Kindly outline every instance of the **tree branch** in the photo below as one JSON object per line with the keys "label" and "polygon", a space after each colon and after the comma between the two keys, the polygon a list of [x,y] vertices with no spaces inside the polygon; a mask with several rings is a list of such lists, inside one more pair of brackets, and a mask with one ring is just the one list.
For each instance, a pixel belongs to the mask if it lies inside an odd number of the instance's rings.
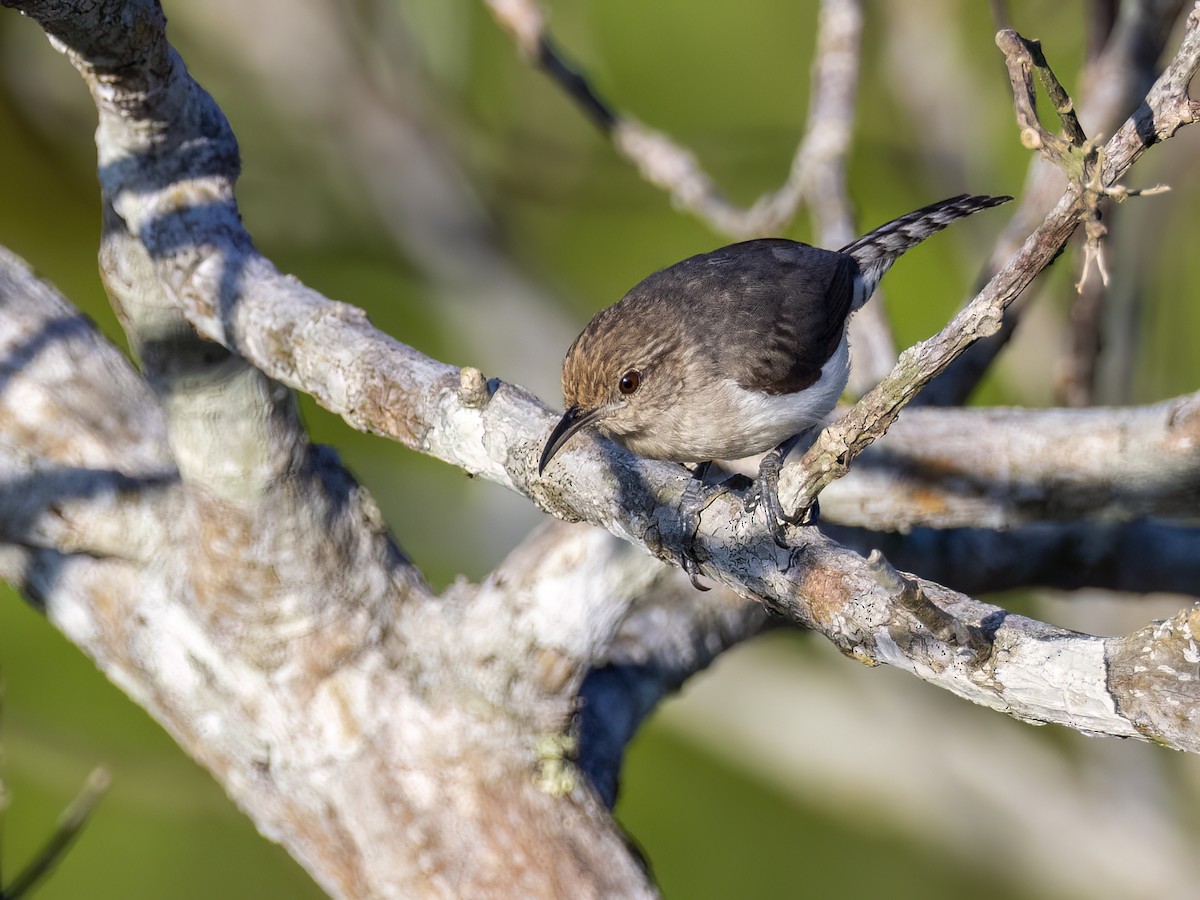
{"label": "tree branch", "polygon": [[[634,166],[646,181],[667,192],[675,205],[691,213],[719,233],[736,239],[776,233],[792,219],[808,191],[814,192],[825,207],[822,235],[841,230],[840,198],[830,195],[829,176],[839,178],[848,147],[857,84],[861,9],[857,0],[822,0],[817,39],[818,54],[814,69],[814,86],[807,129],[795,155],[786,181],[777,191],[761,196],[749,208],[740,208],[726,200],[691,151],[669,137],[619,113],[574,66],[565,59],[547,33],[544,17],[534,0],[484,0],[496,21],[511,35],[522,55],[540,66],[605,134],[610,136],[618,153]],[[848,243],[856,235],[850,234],[834,246]]]}
{"label": "tree branch", "polygon": [[[463,584],[437,599],[388,538],[373,504],[327,452],[306,447],[280,383],[306,391],[351,423],[518,490],[561,518],[586,520],[665,560],[693,549],[709,577],[828,637],[842,651],[866,664],[886,663],[1011,716],[1200,751],[1200,684],[1193,677],[1195,610],[1121,640],[1082,635],[1016,616],[852,552],[809,528],[782,549],[731,493],[715,498],[694,541],[677,508],[689,474],[677,466],[638,460],[608,443],[580,439],[556,479],[536,476],[537,456],[554,418],[526,391],[432,360],[374,330],[359,309],[329,301],[273,269],[243,230],[233,198],[239,155],[225,119],[166,42],[161,11],[153,0],[2,0],[36,18],[82,73],[99,109],[100,178],[107,206],[103,267],[163,408],[166,444],[181,482],[179,515],[157,520],[159,544],[121,559],[9,544],[0,548],[0,572],[46,606],[47,614],[225,784],[266,834],[279,838],[329,891],[348,896],[411,893],[412,884],[439,895],[649,896],[653,892],[600,801],[571,775],[569,722],[577,685],[625,614],[653,581],[656,567],[599,535],[551,526],[515,553],[478,592]],[[943,336],[904,354],[897,375],[871,394],[839,438],[856,450],[884,428],[911,394],[975,336],[996,330],[1003,308],[1061,246],[1078,219],[1077,200],[1068,194],[1013,262]],[[651,658],[665,670],[643,685],[652,696],[761,623],[757,613],[734,604],[711,607],[709,629],[687,610],[683,628],[612,645],[614,666]],[[1104,171],[1110,185],[1147,146],[1196,116],[1184,93],[1200,52],[1195,15],[1173,72],[1174,87],[1150,96],[1139,127],[1109,143]],[[195,410],[214,415],[229,447],[188,424]],[[596,555],[617,561],[595,584]],[[596,773],[614,769],[596,742]],[[211,398],[222,383],[232,386],[226,407]],[[563,613],[567,593],[584,592],[578,607]],[[235,356],[193,337],[180,315],[201,335]],[[848,462],[849,448],[817,478]],[[662,610],[685,607],[662,597]]]}
{"label": "tree branch", "polygon": [[[580,441],[572,451],[567,483],[535,477],[537,451],[553,420],[541,405],[520,390],[499,383],[480,390],[476,381],[376,333],[353,308],[331,303],[277,273],[253,251],[238,224],[230,193],[236,158],[222,144],[214,105],[172,66],[174,82],[150,96],[170,107],[171,84],[178,83],[174,105],[186,98],[202,107],[166,117],[181,127],[154,160],[160,174],[177,165],[178,184],[132,177],[135,170],[117,163],[102,169],[102,180],[129,229],[144,242],[160,279],[203,335],[222,341],[276,379],[306,390],[356,425],[376,431],[521,491],[563,517],[588,519],[661,556],[674,559],[686,544],[676,507],[687,476],[679,467],[640,461],[609,446],[599,455],[595,442]],[[728,495],[711,504],[695,546],[709,576],[760,597],[793,620],[822,631],[848,654],[898,665],[965,696],[1022,717],[1128,736],[1136,730],[1105,701],[1104,642],[1036,625],[925,582],[904,582],[812,532],[798,535],[790,552],[775,547],[761,525],[742,518],[738,498]],[[999,310],[1053,255],[1074,224],[1074,203],[1068,196],[1021,253],[942,340],[951,349],[996,326]],[[1074,706],[1063,708],[1060,694],[1007,686],[994,668],[1030,661],[1048,638],[1074,650],[1079,666],[1045,675],[1087,685],[1096,704],[1084,725]],[[123,124],[119,77],[99,91],[105,159],[130,152],[120,148],[138,137],[137,120]],[[1174,746],[1194,746],[1192,726],[1187,722],[1156,738]],[[1194,43],[1185,39],[1182,62],[1171,69],[1177,81],[1196,60]],[[203,207],[186,207],[190,192],[202,187]],[[168,111],[133,107],[159,120]],[[933,356],[918,361],[917,369],[931,372]],[[896,387],[901,397],[914,389],[910,381]],[[933,635],[924,621],[947,623]],[[919,347],[902,358],[901,366],[921,353]],[[1108,160],[1124,158],[1116,146]]]}
{"label": "tree branch", "polygon": [[93,324],[37,277],[24,262],[0,247],[0,537],[12,543],[147,561],[161,542],[161,522],[178,506],[178,475],[168,448],[165,421],[150,391],[121,354],[100,335]]}
{"label": "tree branch", "polygon": [[646,717],[693,675],[708,667],[724,650],[753,637],[780,620],[771,618],[761,604],[744,598],[724,588],[697,593],[682,572],[675,570],[672,578],[663,580],[651,594],[640,599],[623,623],[603,658],[597,659],[580,690],[580,765],[609,807],[615,804],[619,778],[626,747]]}
{"label": "tree branch", "polygon": [[[36,490],[11,482],[0,493],[0,509],[21,514],[4,523],[0,575],[45,609],[46,616],[218,778],[264,833],[281,841],[326,889],[339,896],[494,893],[497,879],[543,896],[566,885],[572,896],[651,896],[644,874],[592,793],[570,781],[538,786],[533,737],[569,722],[574,698],[563,695],[563,665],[543,642],[567,632],[550,615],[546,569],[564,558],[584,561],[584,569],[557,582],[572,590],[597,567],[591,551],[572,556],[565,545],[536,564],[541,583],[492,583],[490,591],[509,594],[512,612],[489,627],[479,619],[502,605],[462,586],[442,600],[432,597],[391,546],[371,502],[322,449],[276,483],[277,492],[297,499],[263,506],[244,497],[222,500],[195,483],[160,485],[71,462],[108,463],[107,454],[122,455],[122,408],[137,409],[149,427],[128,429],[132,452],[157,462],[168,440],[149,391],[89,325],[63,331],[29,358],[9,336],[27,325],[22,308],[68,323],[80,316],[7,254],[0,262],[0,371],[13,375],[0,393],[0,402],[21,404],[25,418],[0,416],[0,441],[52,433],[34,413],[51,414],[62,431],[73,426],[70,442],[7,460]],[[90,412],[113,411],[74,422],[58,406],[28,402],[49,387],[67,403],[86,396]],[[622,545],[605,577],[662,566]],[[250,512],[266,508],[281,516],[259,520],[254,534],[235,533]],[[310,544],[303,532],[315,518],[324,526],[326,546]],[[549,626],[519,640],[511,629],[549,621]],[[89,377],[104,360],[118,361],[106,380]],[[494,865],[515,847],[525,867]],[[430,795],[454,800],[423,808]],[[495,691],[497,673],[506,673],[505,691]],[[68,450],[65,462],[51,458],[60,445]],[[108,429],[106,444],[87,428]],[[295,556],[278,558],[290,538]],[[475,617],[463,631],[462,611]]]}
{"label": "tree branch", "polygon": [[[1164,48],[1187,0],[1131,0],[1122,3],[1117,24],[1101,54],[1088,65],[1082,77],[1080,116],[1094,135],[1111,133],[1139,106],[1152,86]],[[921,405],[960,405],[970,395],[1014,332],[1023,310],[1032,298],[1027,293],[1010,307],[997,333],[974,344],[929,385],[914,402]],[[1018,206],[996,244],[980,284],[991,279],[1061,196],[1066,178],[1059,168],[1038,155],[1032,159]],[[1136,258],[1125,261],[1127,265],[1136,265]]]}
{"label": "tree branch", "polygon": [[915,526],[1004,528],[1044,521],[1064,521],[1076,518],[1127,521],[1148,516],[1190,520],[1200,502],[1200,463],[1195,448],[1200,442],[1200,393],[1144,407],[1040,410],[1011,409],[912,409],[896,422],[886,437],[867,450],[846,478],[831,485],[822,496],[823,513],[830,521],[887,531],[905,531]]}
{"label": "tree branch", "polygon": [[880,551],[898,567],[970,594],[1037,587],[1073,590],[1092,588],[1140,593],[1163,592],[1200,597],[1200,529],[1146,520],[1129,522],[1040,522],[999,530],[966,527],[952,528],[917,527],[900,534],[832,524],[821,526],[830,537],[863,554]]}
{"label": "tree branch", "polygon": [[[978,339],[998,332],[1006,308],[1058,254],[1080,221],[1093,219],[1096,201],[1082,187],[1073,185],[1021,248],[985,287],[939,334],[904,351],[895,370],[839,422],[824,430],[797,466],[785,471],[780,484],[781,497],[787,496],[796,508],[807,509],[826,485],[845,474],[851,461],[868,445],[883,434],[898,415],[900,410],[927,384]],[[1173,135],[1178,128],[1200,119],[1200,105],[1189,100],[1186,89],[1200,64],[1200,4],[1190,14],[1186,33],[1175,59],[1149,93],[1137,114],[1107,143],[1098,157],[1096,170],[1103,190],[1118,181],[1147,147]],[[1124,165],[1113,165],[1114,160],[1124,160]]]}

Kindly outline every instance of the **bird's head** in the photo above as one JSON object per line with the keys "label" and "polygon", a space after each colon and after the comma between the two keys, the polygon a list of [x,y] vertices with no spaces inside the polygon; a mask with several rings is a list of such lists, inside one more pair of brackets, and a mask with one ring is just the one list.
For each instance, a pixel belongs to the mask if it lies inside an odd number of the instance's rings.
{"label": "bird's head", "polygon": [[637,302],[639,295],[632,292],[623,301],[598,313],[570,347],[563,362],[562,385],[566,410],[545,443],[539,464],[539,475],[575,433],[590,425],[642,455],[654,456],[650,448],[638,446],[638,437],[664,415],[678,396],[678,367],[668,364],[679,352],[678,331],[660,318],[664,310],[656,305]]}

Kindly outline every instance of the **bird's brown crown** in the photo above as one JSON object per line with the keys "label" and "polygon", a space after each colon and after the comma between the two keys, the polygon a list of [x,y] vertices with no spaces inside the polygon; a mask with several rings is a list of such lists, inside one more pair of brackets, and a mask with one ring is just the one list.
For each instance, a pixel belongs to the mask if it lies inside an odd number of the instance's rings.
{"label": "bird's brown crown", "polygon": [[655,302],[651,297],[629,295],[622,301],[600,312],[588,325],[568,350],[563,364],[562,383],[564,398],[567,404],[591,410],[626,401],[628,397],[642,393],[659,372],[663,361],[678,351],[679,337],[669,320],[671,313],[669,305]]}

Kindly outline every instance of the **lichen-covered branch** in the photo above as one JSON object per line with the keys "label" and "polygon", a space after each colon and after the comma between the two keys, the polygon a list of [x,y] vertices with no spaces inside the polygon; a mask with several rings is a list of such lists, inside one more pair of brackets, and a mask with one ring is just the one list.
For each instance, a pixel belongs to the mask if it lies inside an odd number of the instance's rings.
{"label": "lichen-covered branch", "polygon": [[[781,497],[787,497],[797,508],[807,508],[826,485],[844,474],[857,455],[884,432],[919,391],[979,339],[998,332],[1006,309],[1045,267],[1053,261],[1079,223],[1095,212],[1095,204],[1080,195],[1080,188],[1073,185],[1021,248],[970,303],[954,317],[940,333],[904,351],[895,370],[842,419],[823,432],[798,465],[786,470],[781,483]],[[1175,59],[1153,87],[1132,119],[1105,145],[1097,163],[1096,175],[1103,178],[1102,188],[1116,182],[1148,146],[1170,137],[1177,129],[1200,118],[1200,105],[1188,99],[1187,88],[1200,63],[1200,5],[1189,15],[1186,33]],[[1113,160],[1125,160],[1124,166],[1112,166]]]}
{"label": "lichen-covered branch", "polygon": [[178,475],[167,445],[165,421],[150,390],[120,353],[98,334],[93,324],[37,277],[25,263],[0,247],[0,540],[23,545],[143,561],[150,559],[161,538],[161,515],[177,506]]}
{"label": "lichen-covered branch", "polygon": [[[1131,0],[1121,3],[1118,18],[1101,54],[1090,61],[1082,75],[1078,115],[1088,130],[1097,135],[1111,134],[1139,106],[1159,73],[1160,59],[1187,0]],[[920,405],[960,405],[970,395],[1012,335],[1031,298],[1029,290],[1009,307],[998,332],[977,342],[950,364],[913,402]],[[1062,195],[1067,178],[1059,167],[1033,154],[1024,186],[1008,225],[997,240],[980,285],[990,279],[1011,256]],[[1137,258],[1122,260],[1125,266],[1139,266]]]}
{"label": "lichen-covered branch", "polygon": [[[467,377],[375,332],[353,308],[335,304],[281,276],[250,248],[227,193],[234,173],[211,165],[228,155],[215,147],[198,158],[209,164],[197,181],[195,149],[220,138],[215,109],[178,118],[182,132],[155,166],[160,173],[177,163],[179,183],[127,182],[134,170],[112,165],[101,174],[114,207],[145,246],[162,283],[203,335],[225,343],[271,376],[306,391],[356,425],[376,431],[527,494],[561,516],[588,519],[664,557],[675,558],[685,545],[675,506],[687,475],[677,467],[640,461],[595,442],[579,441],[562,481],[536,478],[536,456],[552,420],[539,403],[518,389]],[[1014,616],[995,634],[979,623],[999,621],[1000,612],[921,581],[912,590],[880,568],[810,532],[798,535],[790,552],[775,548],[762,525],[743,517],[736,496],[725,496],[710,506],[695,548],[710,576],[761,598],[796,621],[819,629],[848,653],[900,665],[950,689],[1022,717],[1073,724],[1077,715],[1046,696],[1027,696],[983,671],[1012,655],[996,657],[987,648],[998,640],[1029,653],[1050,632],[1055,640],[1078,641],[1086,659],[1103,657],[1099,641],[1042,629]],[[1071,201],[1065,200],[1025,249],[964,318],[973,325],[942,337],[951,347],[995,326],[998,310],[1056,250],[1073,225]],[[1133,729],[1112,708],[1111,715],[1088,723],[1088,729],[1128,735]],[[1071,672],[1101,696],[1107,677],[1101,667]],[[100,137],[114,142],[105,155],[118,156],[124,127],[106,120]],[[929,617],[959,626],[925,639],[915,639]],[[1186,722],[1177,731],[1157,738],[1177,746],[1190,746],[1195,739]],[[190,185],[204,189],[205,206],[183,207]],[[190,88],[185,95],[206,107],[212,101]],[[928,368],[920,346],[905,356]],[[931,660],[948,652],[955,663],[932,665]],[[119,105],[109,108],[101,96],[102,114],[119,116]],[[892,385],[902,396],[914,382]],[[962,635],[973,635],[965,647],[955,643]]]}
{"label": "lichen-covered branch", "polygon": [[[610,635],[631,599],[663,566],[596,529],[553,527],[570,535],[538,539],[504,567],[481,590],[462,584],[436,600],[390,543],[373,505],[325,449],[316,448],[290,472],[273,470],[274,488],[248,492],[256,473],[228,472],[201,459],[176,467],[171,445],[169,421],[148,386],[90,323],[10,254],[0,254],[0,493],[0,576],[17,587],[221,781],[264,833],[278,840],[336,896],[484,895],[514,883],[546,897],[564,886],[579,896],[650,895],[650,888],[603,807],[577,778],[538,785],[536,741],[569,728],[577,684],[606,635],[595,620],[608,617]],[[265,417],[230,435],[241,447],[290,446],[291,435],[256,427]],[[462,800],[424,810],[426,792]],[[519,847],[526,865],[495,865]],[[166,407],[181,403],[174,390],[161,390]],[[191,391],[204,389],[205,376],[192,371]],[[240,361],[216,353],[218,369]]]}
{"label": "lichen-covered branch", "polygon": [[[127,365],[109,380],[78,364],[69,308],[55,304],[39,326],[34,302],[0,309],[17,327],[0,333],[4,403],[20,388],[43,398],[21,407],[30,418],[0,417],[0,443],[29,450],[1,474],[41,481],[34,502],[1,495],[0,574],[15,583],[214,774],[265,833],[285,844],[327,890],[341,896],[652,896],[653,889],[596,793],[574,775],[572,718],[590,668],[630,671],[648,661],[659,671],[608,696],[607,733],[580,752],[603,791],[637,720],[652,703],[727,646],[761,628],[767,611],[820,632],[845,653],[867,664],[888,663],[961,696],[1017,717],[1200,752],[1193,611],[1120,640],[1078,634],[1014,615],[840,546],[816,528],[797,532],[783,549],[733,492],[714,499],[694,540],[677,507],[690,474],[678,466],[640,460],[603,441],[578,439],[552,479],[537,476],[537,457],[554,419],[537,399],[519,388],[438,362],[373,329],[359,309],[333,302],[279,272],[255,250],[232,197],[239,153],[225,118],[166,41],[161,10],[153,0],[2,0],[34,17],[78,68],[99,110],[98,146],[105,215],[103,274],[144,367],[144,382]],[[558,517],[602,526],[622,540],[556,523],[538,531],[480,586],[460,584],[436,598],[387,533],[372,502],[327,450],[308,446],[284,386],[305,391],[350,423],[512,488]],[[905,353],[895,374],[814,450],[819,481],[882,432],[916,390],[977,336],[995,331],[1005,306],[1056,253],[1078,220],[1069,195],[979,298],[939,337]],[[1194,116],[1185,88],[1199,53],[1194,20],[1167,89],[1147,99],[1150,117],[1105,152],[1106,176],[1120,177],[1136,155],[1127,142],[1160,140]],[[707,577],[762,605],[751,607],[725,593],[696,604],[660,585],[661,564],[693,551]],[[47,438],[55,394],[70,399],[91,380],[90,392],[69,411],[65,443]],[[113,464],[121,440],[143,449],[145,464],[128,470]],[[142,523],[127,540],[93,525],[112,516]],[[4,258],[20,293],[41,291]],[[111,359],[111,348],[88,346],[84,358]],[[75,461],[90,433],[101,450]],[[516,23],[520,41],[541,34]]]}
{"label": "lichen-covered branch", "polygon": [[[239,158],[224,118],[166,43],[156,2],[26,5],[80,67],[100,109],[99,151],[106,203],[102,271],[145,370],[142,382],[125,363],[115,378],[91,370],[90,356],[121,360],[73,310],[61,316],[76,329],[22,327],[20,309],[37,309],[47,290],[22,269],[0,316],[19,329],[4,358],[14,371],[2,395],[25,415],[0,419],[0,442],[30,445],[27,471],[42,490],[1,495],[20,515],[7,523],[0,570],[215,774],[263,832],[281,841],[327,890],[339,896],[490,895],[501,886],[531,895],[648,896],[653,891],[602,805],[581,782],[538,786],[535,746],[547,723],[564,730],[573,705],[526,657],[553,659],[555,622],[519,643],[511,638],[534,584],[512,573],[491,621],[475,621],[471,636],[487,653],[468,659],[453,617],[461,608],[438,600],[392,542],[373,503],[326,449],[308,447],[286,389],[216,343],[201,339],[181,315],[175,286],[193,276],[213,279],[216,319],[256,275],[237,266],[257,260],[230,198]],[[72,454],[87,450],[90,418],[115,431],[129,406],[139,415],[127,428],[152,443],[166,487],[88,457],[71,472],[55,456],[53,403],[28,401],[40,392],[85,414],[63,444]],[[499,706],[487,676],[500,661],[509,673],[508,689],[529,702]],[[535,573],[546,588],[575,560],[561,555],[542,561]],[[119,436],[100,435],[101,450],[120,458]],[[476,384],[460,380],[460,396],[469,401]],[[454,800],[424,810],[429,794]],[[131,520],[141,527],[122,536],[115,527]],[[212,251],[231,244],[247,256]]]}
{"label": "lichen-covered branch", "polygon": [[1200,500],[1200,395],[1193,394],[1145,407],[1039,410],[1008,408],[978,409],[910,409],[885,436],[866,451],[845,478],[830,485],[822,495],[822,512],[830,521],[884,531],[906,531],[914,527],[1002,529],[1039,522],[1085,520],[1113,522],[1155,517],[1185,521],[1193,519]]}

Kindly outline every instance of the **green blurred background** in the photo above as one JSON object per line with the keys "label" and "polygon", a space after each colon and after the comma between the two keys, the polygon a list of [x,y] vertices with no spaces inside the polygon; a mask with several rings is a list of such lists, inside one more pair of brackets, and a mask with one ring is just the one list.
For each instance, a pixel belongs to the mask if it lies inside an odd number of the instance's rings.
{"label": "green blurred background", "polygon": [[[723,242],[638,178],[552,85],[526,65],[476,0],[217,0],[197,5],[164,0],[174,44],[229,116],[243,149],[242,213],[263,252],[326,295],[364,307],[378,326],[435,357],[526,385],[555,405],[560,354],[581,323],[651,270]],[[1161,750],[1022,725],[945,696],[895,671],[865,671],[810,637],[777,635],[731,654],[655,717],[631,747],[618,811],[670,897],[978,897],[1165,896],[1192,865],[1200,768]],[[258,837],[217,785],[32,609],[0,587],[0,667],[5,683],[0,774],[10,795],[0,850],[7,879],[34,852],[93,765],[109,766],[115,783],[94,820],[40,896],[51,898],[319,897],[319,892],[282,850]],[[547,4],[556,38],[616,106],[690,146],[730,197],[745,202],[781,183],[804,125],[817,6],[812,1],[585,0]],[[958,191],[1019,194],[1029,156],[1018,144],[1007,82],[986,3],[867,3],[864,65],[849,185],[862,228]],[[99,209],[91,135],[96,116],[80,80],[32,22],[0,12],[0,242],[24,257],[121,342],[96,274]],[[1200,375],[1192,345],[1199,323],[1187,248],[1195,245],[1195,137],[1184,133],[1134,170],[1133,186],[1170,181],[1173,195],[1127,206],[1113,223],[1114,315],[1121,322],[1126,356],[1103,369],[1103,399],[1142,402],[1194,390]],[[315,439],[335,445],[387,514],[399,540],[436,584],[485,574],[539,517],[526,502],[450,468],[358,433],[304,401]],[[1003,219],[980,216],[904,259],[884,283],[897,338],[905,345],[936,330],[959,304]],[[1074,273],[1060,262],[1018,338],[980,394],[980,402],[1051,403]],[[1000,602],[1071,627],[1117,634],[1187,601],[1036,594],[1004,597]],[[1083,2],[1049,3],[1010,3],[1013,26],[1042,41],[1069,89],[1084,57]],[[788,235],[810,237],[802,215]]]}

